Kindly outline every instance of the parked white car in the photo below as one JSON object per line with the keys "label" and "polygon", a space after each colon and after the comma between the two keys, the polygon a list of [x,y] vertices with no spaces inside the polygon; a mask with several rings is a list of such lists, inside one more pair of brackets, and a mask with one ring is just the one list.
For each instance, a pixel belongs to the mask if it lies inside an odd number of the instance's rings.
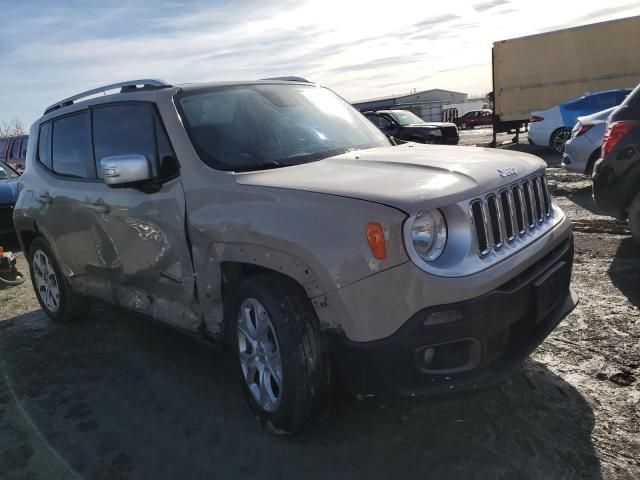
{"label": "parked white car", "polygon": [[569,100],[546,110],[532,112],[529,127],[528,139],[531,144],[549,147],[559,153],[563,153],[565,144],[571,137],[571,128],[576,122],[579,116],[589,115],[619,105],[630,92],[629,87],[620,89],[610,90],[592,93],[575,99]]}
{"label": "parked white car", "polygon": [[601,149],[608,118],[615,107],[591,115],[578,117],[578,120],[572,130],[571,138],[567,141],[563,155],[562,165],[566,170],[579,172],[590,176],[593,170],[594,163],[601,157]]}

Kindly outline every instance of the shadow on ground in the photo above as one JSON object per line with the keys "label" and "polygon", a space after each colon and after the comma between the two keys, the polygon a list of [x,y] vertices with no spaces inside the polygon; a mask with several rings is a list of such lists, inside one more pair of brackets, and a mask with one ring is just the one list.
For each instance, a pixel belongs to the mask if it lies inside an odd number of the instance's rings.
{"label": "shadow on ground", "polygon": [[86,321],[64,326],[50,324],[39,310],[0,323],[0,475],[1,479],[34,478],[151,479],[252,478],[366,478],[433,479],[450,478],[601,478],[600,466],[590,439],[595,419],[590,406],[578,392],[542,365],[531,361],[500,387],[462,398],[385,404],[374,400],[349,403],[337,417],[297,437],[274,437],[264,431],[250,415],[237,387],[232,356],[133,315],[100,307],[89,313]]}

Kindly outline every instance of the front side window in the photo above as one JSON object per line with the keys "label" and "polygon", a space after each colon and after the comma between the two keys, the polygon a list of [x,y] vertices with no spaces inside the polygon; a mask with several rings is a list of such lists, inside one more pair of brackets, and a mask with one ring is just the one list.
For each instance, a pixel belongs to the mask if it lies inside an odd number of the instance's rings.
{"label": "front side window", "polygon": [[96,168],[99,178],[103,178],[99,164],[104,157],[136,154],[145,156],[151,164],[153,176],[163,179],[174,177],[178,172],[176,159],[166,134],[155,114],[151,105],[142,103],[132,104],[119,104],[97,107],[93,109],[93,133]]}
{"label": "front side window", "polygon": [[392,125],[390,121],[384,117],[379,115],[367,115],[366,117],[377,127],[381,129],[383,129],[390,128]]}
{"label": "front side window", "polygon": [[91,149],[91,140],[89,115],[87,111],[55,119],[53,123],[52,146],[52,168],[54,172],[63,175],[81,178],[94,178],[93,167],[93,155]]}
{"label": "front side window", "polygon": [[422,119],[413,113],[408,111],[391,111],[391,116],[395,119],[397,123],[403,126],[414,124],[425,123]]}
{"label": "front side window", "polygon": [[138,105],[116,105],[100,107],[93,110],[93,130],[96,167],[98,177],[102,178],[100,163],[103,158],[111,156],[136,154],[143,155],[151,162],[154,176],[157,174],[155,141],[153,112],[150,106],[143,104]]}
{"label": "front side window", "polygon": [[236,171],[278,167],[315,161],[349,151],[390,145],[385,136],[349,104],[329,90],[311,85],[279,85],[259,84],[227,87],[217,87],[178,94],[176,102],[190,138],[201,159],[212,168]]}
{"label": "front side window", "polygon": [[0,139],[0,155],[4,155],[5,152],[7,148],[8,142],[8,140],[6,139]]}

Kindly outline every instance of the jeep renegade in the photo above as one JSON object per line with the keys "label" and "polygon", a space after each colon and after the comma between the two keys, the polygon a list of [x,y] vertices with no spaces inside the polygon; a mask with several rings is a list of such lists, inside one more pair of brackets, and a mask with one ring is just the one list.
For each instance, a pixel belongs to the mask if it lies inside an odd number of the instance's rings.
{"label": "jeep renegade", "polygon": [[496,383],[520,365],[577,303],[570,287],[573,251],[570,222],[549,194],[542,160],[526,154],[481,148],[407,144],[395,146],[361,114],[328,89],[295,79],[174,86],[155,80],[140,80],[106,86],[68,98],[50,106],[31,128],[26,169],[20,181],[14,219],[22,247],[29,260],[32,283],[42,308],[53,321],[68,322],[85,315],[87,298],[97,298],[232,346],[237,359],[238,376],[253,412],[274,432],[299,432],[323,411],[330,385],[339,377],[346,378],[355,391],[366,394],[427,395],[474,390]]}

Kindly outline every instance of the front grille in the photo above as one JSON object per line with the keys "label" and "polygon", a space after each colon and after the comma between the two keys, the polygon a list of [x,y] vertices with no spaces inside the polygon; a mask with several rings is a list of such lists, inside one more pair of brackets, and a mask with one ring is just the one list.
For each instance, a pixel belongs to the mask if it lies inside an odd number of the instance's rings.
{"label": "front grille", "polygon": [[498,250],[503,247],[505,243],[511,243],[545,223],[551,215],[551,197],[549,193],[545,175],[544,173],[534,175],[497,192],[488,194],[482,199],[475,199],[471,201],[471,216],[475,232],[478,254],[483,257],[493,250]]}
{"label": "front grille", "polygon": [[441,130],[445,138],[457,138],[458,136],[457,128],[454,126],[450,127],[441,127]]}

